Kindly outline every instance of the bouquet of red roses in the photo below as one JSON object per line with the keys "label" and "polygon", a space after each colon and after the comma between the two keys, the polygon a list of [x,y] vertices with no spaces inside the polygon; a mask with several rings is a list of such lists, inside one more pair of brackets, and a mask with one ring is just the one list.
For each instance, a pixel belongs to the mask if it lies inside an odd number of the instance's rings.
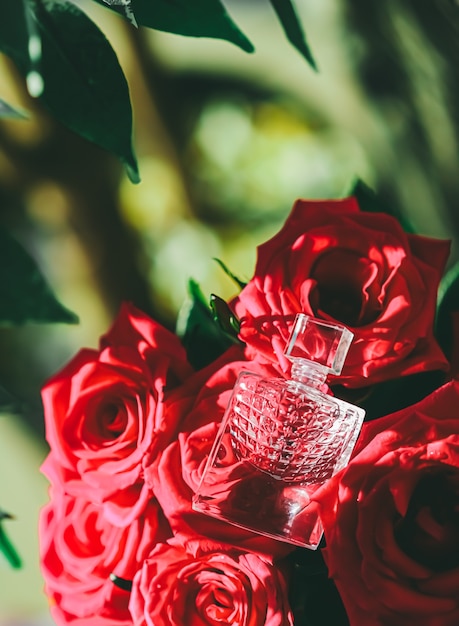
{"label": "bouquet of red roses", "polygon": [[[254,275],[246,285],[234,277],[241,291],[228,303],[213,295],[209,306],[196,285],[191,283],[192,303],[180,332],[174,334],[129,304],[124,304],[110,331],[101,338],[99,350],[82,349],[43,389],[46,430],[50,451],[42,469],[51,483],[49,503],[41,513],[40,528],[42,570],[53,616],[57,624],[134,626],[250,626],[383,625],[456,626],[459,622],[459,435],[459,383],[451,379],[451,367],[434,333],[439,285],[449,253],[449,243],[405,232],[396,217],[375,209],[367,194],[357,194],[339,201],[297,201],[280,232],[259,247]],[[191,505],[238,373],[246,369],[267,376],[288,377],[289,365],[282,352],[298,312],[346,325],[355,335],[340,379],[330,380],[333,394],[364,407],[368,415],[350,463],[316,493],[325,532],[323,544],[315,553],[195,512]],[[443,316],[443,337],[452,337],[454,326],[450,314]]]}

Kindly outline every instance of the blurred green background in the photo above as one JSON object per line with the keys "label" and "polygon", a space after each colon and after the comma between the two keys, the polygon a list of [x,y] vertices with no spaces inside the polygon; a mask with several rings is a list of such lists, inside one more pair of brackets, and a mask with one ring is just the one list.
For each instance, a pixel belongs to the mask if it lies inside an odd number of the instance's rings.
{"label": "blurred green background", "polygon": [[342,197],[357,176],[378,191],[384,201],[398,209],[420,234],[453,239],[451,262],[457,260],[459,176],[458,124],[459,6],[451,1],[404,0],[370,3],[359,0],[298,0],[297,7],[320,71],[315,74],[286,40],[269,4],[260,0],[227,0],[229,12],[254,43],[257,51],[250,56],[226,42],[182,37],[133,27],[112,12],[90,2],[77,2],[106,33],[118,55],[130,87],[135,127],[134,141],[143,182],[132,186],[116,158],[68,131],[49,116],[29,95],[12,62],[0,54],[0,97],[30,114],[27,120],[0,120],[0,220],[34,257],[62,303],[81,317],[79,326],[39,325],[0,329],[0,382],[15,396],[21,411],[0,417],[0,505],[18,518],[5,525],[25,561],[23,570],[12,571],[0,560],[0,626],[49,624],[38,566],[37,512],[46,499],[47,484],[37,470],[46,453],[39,391],[43,382],[83,346],[96,347],[100,334],[106,331],[123,300],[129,300],[172,329],[186,297],[188,278],[198,281],[206,295],[232,296],[235,287],[212,258],[220,258],[235,274],[248,280],[253,272],[256,247],[279,229],[296,199]]}

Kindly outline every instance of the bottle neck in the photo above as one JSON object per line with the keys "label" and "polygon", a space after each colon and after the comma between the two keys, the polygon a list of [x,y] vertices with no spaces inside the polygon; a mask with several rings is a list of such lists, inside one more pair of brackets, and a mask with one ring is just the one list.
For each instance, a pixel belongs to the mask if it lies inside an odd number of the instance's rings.
{"label": "bottle neck", "polygon": [[326,384],[326,380],[328,373],[328,369],[316,363],[303,359],[296,359],[292,361],[291,374],[291,378],[295,381],[319,389],[323,390],[324,386],[327,388]]}

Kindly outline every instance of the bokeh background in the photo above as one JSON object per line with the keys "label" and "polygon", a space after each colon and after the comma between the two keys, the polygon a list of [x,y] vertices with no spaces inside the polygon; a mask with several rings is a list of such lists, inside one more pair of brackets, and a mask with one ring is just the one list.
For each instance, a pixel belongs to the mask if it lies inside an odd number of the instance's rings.
{"label": "bokeh background", "polygon": [[116,158],[68,131],[49,116],[36,100],[30,98],[13,64],[0,54],[0,98],[28,112],[28,120],[0,120],[0,220],[35,258],[60,301],[80,317],[80,325],[29,325],[19,328],[0,328],[0,382],[16,398],[19,411],[0,416],[0,506],[17,517],[5,525],[25,562],[22,570],[12,570],[0,559],[0,626],[50,625],[38,564],[37,513],[47,498],[47,485],[38,468],[46,453],[39,387],[81,347],[96,347],[99,335],[107,330],[123,300],[129,300],[172,329],[187,298],[187,282],[191,278],[199,282],[204,293],[230,297],[236,288],[213,259],[219,258],[237,275],[247,280],[253,272],[256,246],[277,232],[297,198],[327,198],[344,196],[357,177],[369,184],[421,234],[453,240],[451,264],[457,260],[459,177],[459,5],[453,0],[388,0],[378,3],[361,0],[297,0],[297,8],[320,71],[316,74],[287,41],[267,0],[226,0],[229,13],[257,47],[251,56],[226,42],[191,38],[135,28],[105,8],[84,0],[77,2],[103,30],[116,50],[130,87],[135,126],[134,141],[143,182],[132,186]]}

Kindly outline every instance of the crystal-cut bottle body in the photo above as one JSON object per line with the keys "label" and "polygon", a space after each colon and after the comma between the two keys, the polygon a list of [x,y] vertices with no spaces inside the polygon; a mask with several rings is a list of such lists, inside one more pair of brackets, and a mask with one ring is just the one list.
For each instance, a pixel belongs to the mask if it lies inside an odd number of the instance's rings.
{"label": "crystal-cut bottle body", "polygon": [[237,381],[193,502],[194,509],[262,534],[315,550],[323,534],[316,503],[310,499],[317,488],[348,463],[364,417],[364,411],[301,381],[276,378],[268,379],[250,372],[242,372]]}

